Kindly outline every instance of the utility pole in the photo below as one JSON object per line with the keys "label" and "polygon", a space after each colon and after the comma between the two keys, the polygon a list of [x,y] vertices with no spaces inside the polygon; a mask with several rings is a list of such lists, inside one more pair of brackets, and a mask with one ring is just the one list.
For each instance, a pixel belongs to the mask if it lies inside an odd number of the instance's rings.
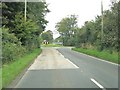
{"label": "utility pole", "polygon": [[104,35],[103,28],[103,0],[101,0],[101,15],[102,13],[101,18],[101,38],[100,43],[101,41],[100,50],[103,50],[103,41],[104,37],[103,33]]}
{"label": "utility pole", "polygon": [[110,0],[111,3],[116,3],[117,0]]}
{"label": "utility pole", "polygon": [[[103,44],[104,33],[104,29],[103,31],[104,28],[104,26],[103,23],[104,25],[103,20],[103,16],[104,18],[103,13],[103,0],[101,0],[101,12],[102,16],[101,25],[101,41]],[[110,0],[112,4],[113,3],[114,3],[118,0]]]}
{"label": "utility pole", "polygon": [[104,37],[103,32],[103,0],[101,0],[101,12],[102,16],[101,25],[101,43],[103,43],[103,35]]}
{"label": "utility pole", "polygon": [[27,1],[25,0],[25,12],[24,13],[25,21],[26,23],[26,13],[27,5]]}

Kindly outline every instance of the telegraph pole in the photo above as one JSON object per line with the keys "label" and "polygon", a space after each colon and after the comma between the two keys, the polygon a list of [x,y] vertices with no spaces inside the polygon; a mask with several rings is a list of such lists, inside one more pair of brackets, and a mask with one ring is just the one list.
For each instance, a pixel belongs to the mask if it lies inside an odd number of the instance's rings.
{"label": "telegraph pole", "polygon": [[26,11],[27,5],[27,1],[25,0],[25,10],[24,14],[25,20],[26,22]]}
{"label": "telegraph pole", "polygon": [[103,50],[103,41],[104,37],[103,33],[104,35],[103,28],[103,0],[101,0],[101,15],[102,13],[101,18],[101,43],[100,48],[101,46],[100,50]]}
{"label": "telegraph pole", "polygon": [[103,0],[101,0],[101,12],[102,16],[101,25],[101,41],[103,44],[103,35],[104,37],[103,32]]}
{"label": "telegraph pole", "polygon": [[116,3],[118,1],[116,0],[110,0],[111,3]]}

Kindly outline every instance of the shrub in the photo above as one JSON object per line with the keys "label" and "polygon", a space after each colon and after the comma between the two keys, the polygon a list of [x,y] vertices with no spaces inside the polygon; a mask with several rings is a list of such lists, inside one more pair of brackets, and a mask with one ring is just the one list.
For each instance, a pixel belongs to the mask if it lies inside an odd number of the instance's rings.
{"label": "shrub", "polygon": [[8,42],[9,43],[5,43],[2,47],[2,59],[3,63],[7,63],[16,59],[17,58],[18,58],[25,54],[26,50],[24,47],[20,46],[19,46],[16,44]]}
{"label": "shrub", "polygon": [[26,49],[22,46],[21,45],[21,44],[13,33],[9,33],[9,29],[4,27],[2,29],[2,59],[3,63],[7,63],[11,61],[16,59],[17,58],[21,57],[26,51]]}

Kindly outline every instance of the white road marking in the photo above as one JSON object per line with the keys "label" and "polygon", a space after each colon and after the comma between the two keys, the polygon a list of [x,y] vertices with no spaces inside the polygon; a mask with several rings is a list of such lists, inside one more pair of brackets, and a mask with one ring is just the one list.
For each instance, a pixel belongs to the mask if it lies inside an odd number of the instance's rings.
{"label": "white road marking", "polygon": [[32,70],[47,69],[76,69],[80,68],[78,67],[74,64],[68,60],[65,60],[67,59],[63,56],[65,55],[63,55],[55,49],[43,49],[42,53],[38,56],[34,62],[28,70]]}
{"label": "white road marking", "polygon": [[57,49],[57,53],[64,58],[65,58],[64,55],[62,55]]}
{"label": "white road marking", "polygon": [[66,60],[74,66],[76,67],[74,68],[80,68],[72,62],[66,58]]}
{"label": "white road marking", "polygon": [[64,57],[61,53],[60,56],[62,56],[64,59]]}
{"label": "white road marking", "polygon": [[[66,58],[67,61],[77,68],[80,68],[68,59]],[[60,55],[61,56],[65,58],[64,55],[62,55],[59,51]]]}
{"label": "white road marking", "polygon": [[101,59],[93,56],[88,55],[83,53],[77,52],[78,53],[85,55],[98,60],[101,61],[109,63],[115,65],[120,66],[120,65],[112,62]]}
{"label": "white road marking", "polygon": [[98,83],[95,79],[91,78],[91,81],[97,85],[97,86],[103,90],[106,90],[102,85]]}

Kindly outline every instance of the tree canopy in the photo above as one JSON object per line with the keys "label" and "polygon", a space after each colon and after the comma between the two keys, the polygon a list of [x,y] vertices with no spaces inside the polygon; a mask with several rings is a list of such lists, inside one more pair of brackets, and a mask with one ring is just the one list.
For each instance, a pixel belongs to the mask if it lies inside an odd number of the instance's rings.
{"label": "tree canopy", "polygon": [[[120,1],[116,3],[112,3],[111,8],[110,10],[104,10],[103,12],[103,16],[100,15],[96,17],[95,16],[95,20],[87,21],[86,21],[82,27],[77,27],[77,17],[75,15],[71,15],[71,17],[67,17],[62,19],[61,21],[56,24],[56,28],[59,32],[62,38],[64,46],[65,45],[70,45],[78,47],[88,48],[92,48],[100,50],[107,50],[111,52],[112,53],[114,51],[118,51],[118,35],[119,31],[118,26],[119,28],[119,21],[118,21],[120,14],[119,16],[120,5]],[[103,22],[103,34],[102,31],[102,23]],[[102,21],[102,17],[103,17],[103,21]]]}
{"label": "tree canopy", "polygon": [[41,36],[43,40],[45,40],[49,42],[50,43],[54,42],[53,41],[53,35],[52,31],[49,30],[43,33],[42,34]]}
{"label": "tree canopy", "polygon": [[77,16],[75,15],[71,15],[71,16],[64,18],[59,22],[58,22],[56,26],[57,32],[58,30],[63,40],[63,45],[71,45],[69,46],[74,45],[74,37],[75,31],[77,28]]}
{"label": "tree canopy", "polygon": [[[15,59],[15,58],[19,57],[24,54],[24,53],[29,52],[35,49],[40,47],[40,34],[44,31],[46,26],[48,22],[45,18],[45,16],[49,11],[50,10],[46,7],[48,6],[46,2],[42,0],[39,2],[27,2],[27,6],[26,11],[27,11],[26,16],[27,19],[25,20],[24,12],[25,6],[24,2],[2,2],[1,9],[2,7],[2,39],[3,43],[2,47],[3,51],[3,63],[5,63]],[[15,50],[14,52],[12,51]],[[23,51],[20,51],[21,50]]]}

